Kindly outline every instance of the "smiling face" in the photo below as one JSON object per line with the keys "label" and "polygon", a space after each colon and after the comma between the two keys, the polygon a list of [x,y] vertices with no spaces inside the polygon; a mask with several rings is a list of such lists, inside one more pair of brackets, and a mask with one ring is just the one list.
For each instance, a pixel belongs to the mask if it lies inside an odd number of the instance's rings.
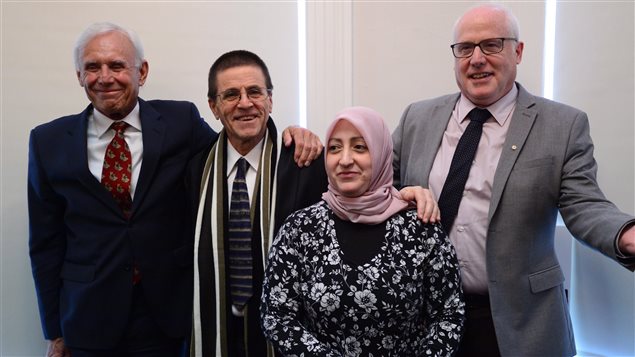
{"label": "smiling face", "polygon": [[80,70],[76,73],[80,84],[84,88],[89,99],[96,109],[110,118],[116,120],[121,119],[128,115],[135,106],[138,100],[139,87],[143,85],[146,79],[148,71],[148,65],[145,60],[137,69],[135,65],[135,50],[130,40],[123,34],[117,31],[111,31],[96,36],[87,43],[80,58]]}
{"label": "smiling face", "polygon": [[[501,98],[511,90],[516,77],[517,65],[521,62],[524,43],[510,40],[505,40],[502,52],[488,55],[484,55],[478,46],[474,50],[473,56],[466,58],[455,58],[455,75],[457,84],[464,95],[475,104],[482,107],[489,106]],[[513,33],[505,11],[498,8],[485,6],[471,10],[460,19],[455,28],[455,42],[467,42],[478,43],[485,39],[507,37],[516,37]]]}
{"label": "smiling face", "polygon": [[358,197],[365,193],[369,189],[372,175],[372,166],[371,155],[364,139],[359,131],[347,120],[344,119],[337,122],[329,139],[328,138],[326,157],[326,169],[330,184],[340,193],[346,197]]}
{"label": "smiling face", "polygon": [[234,148],[242,155],[246,155],[265,135],[267,121],[272,109],[272,95],[267,95],[260,100],[251,100],[247,94],[250,88],[266,88],[265,77],[261,69],[256,66],[247,65],[228,68],[217,73],[216,80],[217,94],[224,93],[231,89],[241,93],[240,98],[237,102],[231,103],[224,102],[219,96],[209,99],[208,103],[216,118],[220,119],[226,131],[228,139]]}

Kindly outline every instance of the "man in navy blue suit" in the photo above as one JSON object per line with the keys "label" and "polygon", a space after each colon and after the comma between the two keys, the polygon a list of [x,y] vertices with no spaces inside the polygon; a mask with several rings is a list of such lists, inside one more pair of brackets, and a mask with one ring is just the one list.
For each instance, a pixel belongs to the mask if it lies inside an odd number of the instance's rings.
{"label": "man in navy blue suit", "polygon": [[[140,42],[134,33],[110,23],[98,23],[87,28],[78,39],[75,50],[75,61],[77,76],[91,103],[82,113],[62,117],[37,127],[31,131],[29,151],[28,194],[30,226],[30,255],[44,335],[49,342],[48,356],[176,356],[183,352],[191,327],[193,239],[192,216],[184,176],[188,160],[216,140],[217,135],[201,118],[195,106],[188,102],[156,100],[145,101],[137,96],[148,75],[148,65]],[[104,157],[112,146],[116,135],[123,137],[127,162],[132,161],[123,191],[131,202],[123,209],[102,183],[102,176],[110,166],[104,163]],[[315,136],[304,130],[293,130],[296,147],[296,161],[306,162],[316,156],[321,147]],[[110,125],[116,122],[126,122],[125,130],[120,134]],[[291,136],[287,130],[284,142],[290,142]]]}

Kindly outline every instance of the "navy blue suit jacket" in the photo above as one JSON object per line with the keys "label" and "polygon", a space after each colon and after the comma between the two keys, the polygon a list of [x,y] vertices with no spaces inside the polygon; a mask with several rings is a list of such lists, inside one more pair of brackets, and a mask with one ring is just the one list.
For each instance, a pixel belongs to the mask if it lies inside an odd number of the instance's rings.
{"label": "navy blue suit jacket", "polygon": [[193,232],[184,176],[188,161],[218,136],[201,118],[193,103],[170,101],[144,101],[139,99],[143,141],[143,160],[133,201],[131,217],[127,221],[111,196],[89,170],[87,162],[87,120],[92,110],[91,104],[82,113],[63,117],[37,127],[31,131],[29,151],[28,193],[30,236],[29,245],[31,262],[44,334],[48,340],[63,336],[67,345],[78,348],[112,348],[119,342],[127,324],[133,295],[131,264],[136,261],[142,274],[141,286],[151,311],[160,327],[171,337],[186,337],[191,327]]}

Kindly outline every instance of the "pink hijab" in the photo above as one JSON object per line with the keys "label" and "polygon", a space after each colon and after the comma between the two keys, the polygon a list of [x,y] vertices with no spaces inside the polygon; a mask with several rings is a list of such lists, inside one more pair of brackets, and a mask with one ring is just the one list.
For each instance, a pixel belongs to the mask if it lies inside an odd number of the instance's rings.
{"label": "pink hijab", "polygon": [[341,120],[347,120],[360,132],[368,147],[371,158],[371,178],[368,190],[359,197],[344,197],[332,184],[329,178],[328,192],[323,193],[322,197],[338,217],[352,222],[370,224],[377,224],[385,221],[394,214],[407,208],[409,203],[403,200],[399,192],[392,186],[393,174],[392,162],[393,154],[393,147],[391,135],[381,115],[372,109],[364,107],[350,107],[339,112],[327,130],[325,144],[327,145],[337,123]]}

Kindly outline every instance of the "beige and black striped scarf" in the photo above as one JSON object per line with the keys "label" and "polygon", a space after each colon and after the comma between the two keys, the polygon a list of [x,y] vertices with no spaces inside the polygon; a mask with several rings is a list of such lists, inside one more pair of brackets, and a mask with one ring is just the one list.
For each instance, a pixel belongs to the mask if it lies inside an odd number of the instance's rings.
{"label": "beige and black striped scarf", "polygon": [[[226,180],[224,173],[227,140],[225,130],[222,130],[216,143],[212,148],[207,158],[202,176],[200,198],[196,223],[194,251],[194,285],[193,326],[190,356],[203,357],[201,304],[215,304],[212,308],[215,312],[215,336],[213,356],[228,357],[228,338],[226,329],[227,321],[231,316],[227,316],[228,306],[231,302],[226,299],[226,281],[225,266],[227,259],[224,246],[224,223],[227,217],[224,207],[225,197],[224,187]],[[253,239],[261,242],[262,262],[266,264],[268,251],[273,238],[274,223],[276,202],[276,169],[280,151],[280,140],[276,134],[270,132],[276,130],[270,119],[269,121],[257,173],[254,195],[251,199],[251,216],[253,225],[259,224],[261,235],[259,240]],[[202,238],[201,234],[203,222],[211,222],[211,249],[213,262],[214,292],[213,297],[215,301],[201,302],[201,273],[199,269],[199,248]],[[249,311],[245,307],[245,326],[249,324],[249,319],[259,319],[259,311]],[[205,205],[210,213],[210,219],[204,219]],[[269,344],[267,350],[269,356],[273,356],[273,350]],[[259,222],[254,222],[254,217],[260,217]],[[255,207],[257,202],[261,202],[259,207]],[[256,215],[255,208],[259,209]],[[246,334],[245,340],[249,340]],[[257,194],[261,199],[257,199]]]}

